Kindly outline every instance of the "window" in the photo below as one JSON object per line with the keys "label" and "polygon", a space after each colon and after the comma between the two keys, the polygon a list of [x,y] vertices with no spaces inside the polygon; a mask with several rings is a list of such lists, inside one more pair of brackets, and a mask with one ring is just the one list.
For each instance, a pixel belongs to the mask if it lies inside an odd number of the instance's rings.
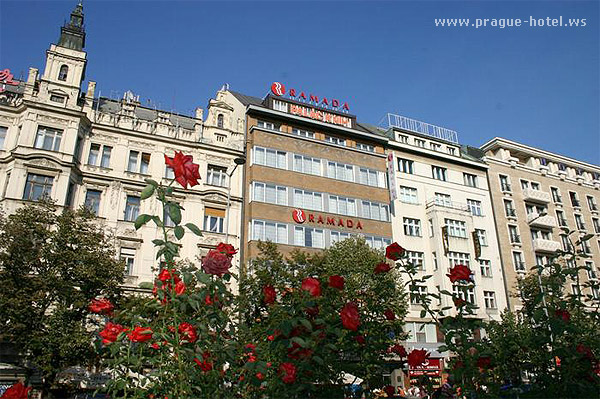
{"label": "window", "polygon": [[412,187],[400,186],[400,193],[399,197],[400,201],[407,203],[416,204],[418,204],[418,196],[417,189]]}
{"label": "window", "polygon": [[23,199],[27,200],[36,201],[44,197],[50,197],[53,183],[53,177],[38,174],[28,173],[26,183]]}
{"label": "window", "polygon": [[425,270],[424,263],[424,256],[423,252],[409,251],[407,251],[408,261],[413,264],[416,268],[418,270],[424,271]]}
{"label": "window", "polygon": [[414,173],[413,164],[414,164],[412,160],[402,159],[403,158],[398,158],[397,163],[398,161],[398,170],[403,173],[413,174]]}
{"label": "window", "polygon": [[589,244],[589,241],[582,241],[581,244],[582,252],[587,255],[591,255],[591,248]]}
{"label": "window", "polygon": [[432,177],[435,179],[445,181],[447,180],[447,169],[445,168],[440,167],[436,166],[432,166]]}
{"label": "window", "polygon": [[356,201],[353,199],[331,195],[329,195],[329,203],[328,201],[329,208],[329,212],[334,213],[350,216],[357,216],[356,207]]}
{"label": "window", "polygon": [[167,207],[163,208],[163,220],[164,226],[169,227],[175,227],[175,223],[171,218],[169,214]]}
{"label": "window", "polygon": [[217,127],[219,128],[223,128],[224,126],[224,118],[223,114],[219,114],[217,118]]}
{"label": "window", "polygon": [[414,142],[415,140],[415,145],[419,147],[425,148],[425,144],[426,144],[425,140],[417,139],[415,137]]}
{"label": "window", "polygon": [[404,233],[404,234],[408,236],[421,236],[421,228],[420,221],[419,219],[405,218],[403,219]]}
{"label": "window", "polygon": [[284,102],[276,100],[273,100],[273,109],[279,111],[288,113],[288,104]]}
{"label": "window", "polygon": [[586,229],[584,221],[582,215],[576,214],[574,214],[574,216],[576,224],[578,230],[584,230]]}
{"label": "window", "polygon": [[428,220],[429,228],[429,235],[430,237],[434,237],[434,229],[433,220],[431,219]]}
{"label": "window", "polygon": [[364,236],[365,239],[367,244],[372,248],[377,249],[385,248],[387,246],[391,244],[391,240],[386,238],[369,236]]}
{"label": "window", "polygon": [[556,213],[559,227],[567,227],[567,221],[564,215],[564,212],[559,210],[557,210]]}
{"label": "window", "polygon": [[[592,211],[597,211],[598,209],[598,207],[594,197],[592,196],[586,196],[587,201],[589,209]],[[1,145],[0,147],[1,149]]]}
{"label": "window", "polygon": [[217,186],[222,186],[222,187],[226,186],[227,168],[219,166],[212,165],[208,165],[207,184]]}
{"label": "window", "polygon": [[534,190],[538,191],[540,190],[540,186],[539,183],[533,182],[531,182],[531,189]]}
{"label": "window", "polygon": [[[91,143],[87,164],[97,166],[100,159],[100,166],[104,168],[108,168],[110,164],[110,160],[112,149],[112,147],[95,143]],[[100,153],[103,155],[99,159]]]}
{"label": "window", "polygon": [[470,266],[469,253],[454,252],[448,252],[448,256],[450,268],[454,267],[456,265],[461,265]]}
{"label": "window", "polygon": [[317,175],[321,175],[321,163],[320,159],[299,155],[294,155],[294,161],[293,165],[294,171],[302,173]]}
{"label": "window", "polygon": [[86,193],[86,196],[84,206],[92,211],[94,214],[99,215],[99,208],[101,195],[101,191],[88,189]]}
{"label": "window", "polygon": [[415,284],[410,286],[410,303],[413,304],[419,304],[423,302],[421,300],[423,296],[427,294],[427,287],[424,285],[419,285]]}
{"label": "window", "polygon": [[353,182],[354,181],[353,170],[352,165],[348,165],[340,163],[328,161],[327,176],[331,178]]}
{"label": "window", "polygon": [[260,147],[254,147],[254,163],[260,165],[278,168],[283,169],[287,169],[287,154],[285,151],[281,151],[272,149],[268,149]]}
{"label": "window", "polygon": [[573,207],[580,207],[580,203],[577,196],[577,193],[573,192],[570,191],[569,194],[570,200]]}
{"label": "window", "polygon": [[511,187],[508,178],[508,176],[504,175],[499,175],[500,185],[502,191],[510,192],[511,191]]}
{"label": "window", "polygon": [[535,257],[535,264],[538,266],[543,266],[549,264],[547,256],[536,254]]}
{"label": "window", "polygon": [[258,182],[253,182],[253,200],[263,202],[274,204],[287,206],[287,187],[269,184]]}
{"label": "window", "polygon": [[373,145],[366,144],[362,143],[357,143],[356,146],[357,149],[370,152],[375,152],[375,149]]}
{"label": "window", "polygon": [[7,131],[8,128],[4,126],[0,126],[0,150],[4,148],[4,144],[6,139]]}
{"label": "window", "polygon": [[270,241],[275,243],[284,244],[288,244],[288,228],[286,224],[262,221],[260,220],[254,220],[252,223],[252,240]]}
{"label": "window", "polygon": [[496,309],[496,304],[495,293],[492,291],[483,291],[484,301],[486,309]]}
{"label": "window", "polygon": [[436,252],[432,252],[432,256],[433,264],[434,271],[437,271],[439,267],[438,268],[438,263],[437,256]]}
{"label": "window", "polygon": [[482,216],[483,214],[482,215],[481,201],[475,200],[467,199],[467,205],[472,215],[477,216]]}
{"label": "window", "polygon": [[323,200],[322,193],[298,189],[294,189],[293,198],[293,202],[295,207],[310,209],[319,211],[323,210]]}
{"label": "window", "polygon": [[133,269],[134,269],[136,249],[134,248],[130,248],[122,247],[120,250],[120,258],[125,264],[125,274],[128,275],[132,275],[133,273]]}
{"label": "window", "polygon": [[481,229],[475,229],[475,231],[479,240],[480,245],[483,246],[488,246],[486,231]]}
{"label": "window", "polygon": [[471,187],[478,187],[477,182],[477,176],[472,174],[464,173],[463,172],[464,184]]}
{"label": "window", "polygon": [[600,220],[597,218],[592,218],[592,223],[594,228],[594,232],[596,233],[600,233]]}
{"label": "window", "polygon": [[330,136],[325,136],[325,141],[333,144],[342,146],[346,146],[346,140],[338,137]]}
{"label": "window", "polygon": [[225,210],[216,208],[205,207],[204,218],[204,230],[211,232],[222,233],[224,232],[224,228]]}
{"label": "window", "polygon": [[580,296],[581,294],[579,286],[576,284],[572,284],[572,294],[576,296]]}
{"label": "window", "polygon": [[463,221],[449,219],[445,219],[445,224],[448,228],[448,235],[454,237],[467,238],[466,227],[466,223]]}
{"label": "window", "polygon": [[64,103],[66,97],[59,95],[54,94],[50,94],[50,101],[60,103]]}
{"label": "window", "polygon": [[436,151],[441,151],[441,145],[436,143],[430,142],[430,146],[431,150]]}
{"label": "window", "polygon": [[296,128],[292,128],[292,133],[299,136],[309,138],[315,139],[315,135],[314,132],[309,131]]}
{"label": "window", "polygon": [[378,185],[378,175],[376,170],[373,170],[365,168],[359,168],[359,183],[371,186],[377,187]]}
{"label": "window", "polygon": [[465,286],[453,285],[452,289],[453,291],[453,295],[462,299],[472,304],[476,303],[475,302],[475,297],[474,290],[471,286],[471,288],[465,288]]}
{"label": "window", "polygon": [[554,203],[562,203],[562,198],[561,198],[559,189],[555,187],[550,187],[551,191],[552,198]]}
{"label": "window", "polygon": [[324,248],[324,234],[323,230],[304,227],[300,227],[296,226],[294,229],[294,245],[317,248]]}
{"label": "window", "polygon": [[398,140],[399,142],[407,144],[408,142],[408,136],[403,135],[399,135],[398,138]]}
{"label": "window", "polygon": [[257,123],[257,126],[261,128],[272,130],[280,130],[280,126],[273,123],[259,120]]}
{"label": "window", "polygon": [[389,221],[389,212],[388,207],[389,206],[373,202],[366,201],[362,201],[361,206],[361,213],[362,217],[370,219],[385,221]]}
{"label": "window", "polygon": [[492,275],[491,264],[491,260],[479,259],[480,270],[481,272],[482,277],[491,277]]}
{"label": "window", "polygon": [[520,272],[525,272],[526,270],[525,263],[523,262],[522,253],[520,252],[513,252],[513,259],[515,271]]}
{"label": "window", "polygon": [[140,197],[128,195],[126,199],[126,203],[124,215],[124,221],[135,221],[139,215],[140,207]]}
{"label": "window", "polygon": [[513,202],[510,200],[504,200],[504,203],[505,213],[507,217],[516,217],[516,212],[513,206]]}
{"label": "window", "polygon": [[600,299],[600,288],[597,286],[592,286],[591,289],[593,299],[596,300]]}
{"label": "window", "polygon": [[131,150],[129,155],[128,166],[127,171],[135,173],[146,174],[148,173],[148,171],[150,160],[150,153],[141,153],[141,161],[138,166],[138,160],[140,159],[140,155],[139,151]]}
{"label": "window", "polygon": [[48,150],[53,151],[59,151],[61,141],[62,137],[62,130],[42,126],[38,126],[38,129],[35,144],[35,148]]}
{"label": "window", "polygon": [[350,238],[350,234],[336,231],[331,231],[330,233],[330,237],[331,245],[332,245],[337,242],[342,241],[348,238]]}
{"label": "window", "polygon": [[518,233],[517,226],[512,225],[508,225],[508,230],[511,244],[512,243],[519,243],[521,242],[520,237]]}
{"label": "window", "polygon": [[572,248],[570,241],[567,235],[560,235],[561,239],[562,246],[564,251],[570,251]]}
{"label": "window", "polygon": [[62,65],[60,68],[58,76],[58,80],[62,81],[66,81],[68,74],[68,66],[66,65]]}
{"label": "window", "polygon": [[446,194],[436,192],[435,195],[435,201],[436,205],[438,205],[446,207],[452,207],[452,205],[451,196]]}
{"label": "window", "polygon": [[456,149],[452,147],[447,147],[447,150],[448,154],[453,155],[457,154],[456,153]]}
{"label": "window", "polygon": [[551,236],[549,232],[535,229],[531,229],[531,233],[532,237],[533,240],[538,239],[551,240]]}
{"label": "window", "polygon": [[170,179],[174,179],[175,177],[174,170],[170,167],[167,165],[165,165],[165,172],[164,174],[165,178]]}
{"label": "window", "polygon": [[530,188],[529,187],[529,182],[525,180],[520,180],[521,188],[524,189]]}
{"label": "window", "polygon": [[425,342],[433,343],[437,342],[436,328],[434,324],[427,324],[411,322],[407,322],[404,326],[404,331],[408,332],[407,342],[427,343]]}

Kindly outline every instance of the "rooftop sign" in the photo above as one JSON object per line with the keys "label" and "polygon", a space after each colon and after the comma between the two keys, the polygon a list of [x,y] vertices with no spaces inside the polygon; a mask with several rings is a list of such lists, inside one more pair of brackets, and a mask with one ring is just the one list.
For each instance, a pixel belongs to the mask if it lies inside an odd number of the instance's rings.
{"label": "rooftop sign", "polygon": [[274,82],[271,86],[271,91],[275,96],[282,97],[286,96],[286,97],[300,102],[304,102],[321,108],[325,108],[337,111],[345,112],[349,111],[349,106],[347,102],[342,103],[337,99],[324,97],[320,97],[314,94],[310,93],[308,95],[303,91],[298,91],[292,87],[286,92],[286,86],[279,82]]}
{"label": "rooftop sign", "polygon": [[5,91],[6,85],[11,85],[15,86],[19,84],[19,82],[13,80],[13,73],[12,75],[9,69],[3,69],[5,70],[0,70],[0,93]]}
{"label": "rooftop sign", "polygon": [[397,128],[412,132],[419,133],[439,139],[458,144],[458,135],[456,131],[445,128],[395,114],[388,113],[381,122],[384,122],[387,118],[387,128]]}

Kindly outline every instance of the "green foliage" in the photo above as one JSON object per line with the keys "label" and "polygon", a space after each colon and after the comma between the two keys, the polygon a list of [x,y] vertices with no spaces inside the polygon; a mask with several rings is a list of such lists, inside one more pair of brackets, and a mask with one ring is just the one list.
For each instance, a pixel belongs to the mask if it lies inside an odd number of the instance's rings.
{"label": "green foliage", "polygon": [[42,202],[28,205],[6,218],[0,218],[0,280],[2,287],[0,291],[0,339],[14,343],[25,358],[43,375],[46,390],[54,385],[57,373],[66,367],[90,363],[94,356],[86,325],[90,300],[101,295],[115,299],[119,293],[119,287],[123,280],[124,265],[117,260],[111,240],[104,233],[92,213],[84,209],[77,211],[65,210],[59,214],[53,203]]}

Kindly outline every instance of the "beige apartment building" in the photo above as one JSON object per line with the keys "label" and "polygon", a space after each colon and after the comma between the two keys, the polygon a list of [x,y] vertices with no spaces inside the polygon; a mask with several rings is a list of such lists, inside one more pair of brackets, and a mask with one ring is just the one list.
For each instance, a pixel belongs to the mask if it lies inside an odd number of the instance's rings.
{"label": "beige apartment building", "polygon": [[228,241],[239,248],[240,231],[242,174],[234,161],[243,162],[244,114],[238,115],[227,101],[229,97],[224,87],[209,104],[205,121],[199,107],[191,117],[142,105],[138,97],[127,91],[121,99],[100,97],[95,82],[89,81],[86,92],[81,92],[87,60],[82,6],[78,5],[62,28],[58,44],[52,44],[47,52],[45,70],[40,76],[37,68],[30,68],[27,80],[3,84],[4,90],[0,95],[0,206],[8,214],[28,203],[46,196],[54,200],[58,206],[76,208],[85,205],[92,209],[107,231],[114,235],[116,251],[126,264],[127,286],[133,289],[141,283],[153,280],[157,265],[156,252],[151,241],[163,235],[151,222],[136,232],[133,221],[142,213],[163,214],[159,202],[154,199],[139,201],[147,177],[167,184],[173,176],[171,169],[165,167],[164,153],[172,157],[176,150],[193,156],[194,162],[200,164],[201,184],[186,190],[175,184],[174,196],[184,206],[183,221],[196,223],[204,232],[203,238],[188,232],[184,238],[181,256],[193,261],[220,242]]}
{"label": "beige apartment building", "polygon": [[[519,309],[518,291],[516,285],[518,278],[529,272],[532,266],[545,263],[558,249],[567,250],[570,244],[587,234],[597,234],[594,238],[582,244],[579,249],[592,257],[578,260],[579,265],[587,264],[593,271],[580,273],[583,280],[597,278],[597,269],[600,265],[600,209],[597,204],[600,199],[600,167],[505,139],[496,137],[481,146],[489,167],[488,176],[500,244],[500,251],[510,294],[509,299],[510,309]],[[569,238],[566,234],[563,227],[575,232]],[[598,297],[598,291],[585,293]]]}

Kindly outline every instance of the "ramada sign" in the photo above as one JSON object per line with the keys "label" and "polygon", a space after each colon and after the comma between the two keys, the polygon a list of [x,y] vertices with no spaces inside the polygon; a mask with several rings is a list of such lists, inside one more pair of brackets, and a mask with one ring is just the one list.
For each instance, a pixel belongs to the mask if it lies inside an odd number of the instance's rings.
{"label": "ramada sign", "polygon": [[[306,95],[304,91],[298,92],[293,88],[288,90],[288,94],[289,98],[297,100],[306,101],[320,107],[330,107],[336,110],[345,111],[349,111],[349,107],[347,102],[344,102],[341,106],[339,100],[335,99],[328,100],[328,98],[324,97],[320,99],[317,95],[312,94]],[[286,90],[285,85],[279,82],[274,82],[271,86],[271,92],[275,95],[279,97],[286,95]]]}
{"label": "ramada sign", "polygon": [[294,209],[292,212],[292,217],[295,222],[299,224],[303,224],[305,222],[327,225],[332,226],[339,226],[349,228],[354,228],[362,230],[363,227],[360,221],[354,221],[351,219],[346,219],[313,214],[311,213],[306,214],[304,210],[300,209]]}

